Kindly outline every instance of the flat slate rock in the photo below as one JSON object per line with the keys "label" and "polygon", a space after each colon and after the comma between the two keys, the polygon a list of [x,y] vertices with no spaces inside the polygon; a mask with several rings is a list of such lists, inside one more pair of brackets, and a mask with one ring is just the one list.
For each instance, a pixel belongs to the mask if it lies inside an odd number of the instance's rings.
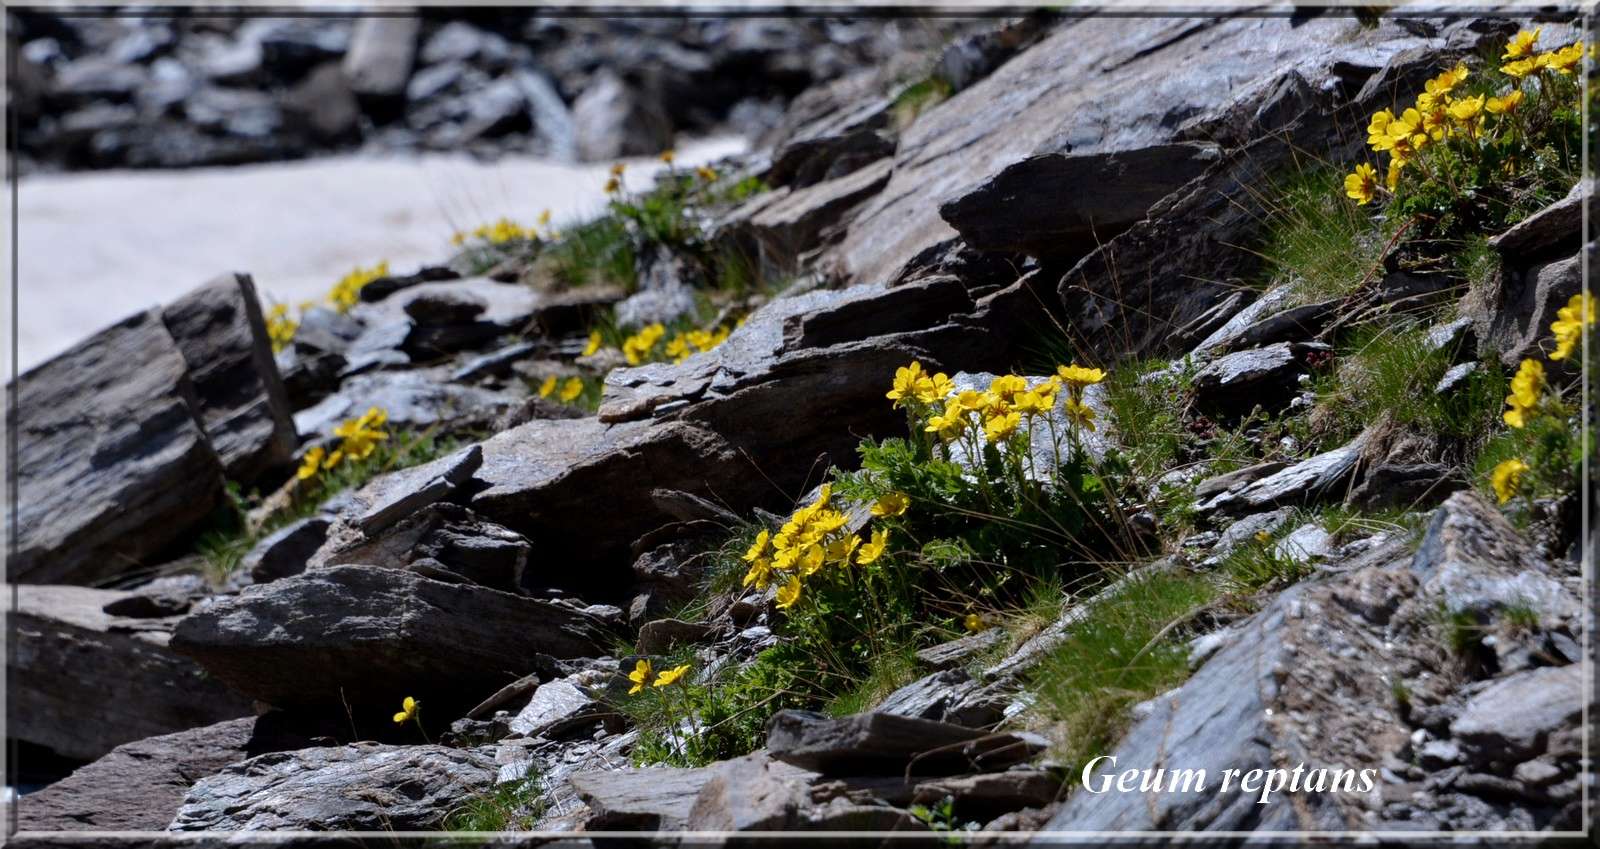
{"label": "flat slate rock", "polygon": [[285,387],[277,369],[255,286],[248,274],[226,274],[165,307],[162,318],[185,360],[199,408],[202,425],[229,479],[250,484],[265,472],[290,462],[298,441]]}
{"label": "flat slate rock", "polygon": [[827,775],[864,774],[898,774],[908,770],[914,774],[942,774],[995,770],[1028,760],[1048,747],[1043,739],[1030,733],[989,733],[937,721],[872,712],[836,719],[805,711],[784,710],[769,720],[767,747],[774,759]]}
{"label": "flat slate rock", "polygon": [[249,696],[282,707],[338,707],[343,703],[396,705],[407,695],[468,706],[534,668],[539,654],[560,658],[593,657],[605,654],[610,636],[606,622],[564,604],[528,598],[469,584],[445,583],[398,569],[357,565],[314,568],[295,576],[246,589],[185,618],[173,634],[173,648],[195,659],[214,676]]}
{"label": "flat slate rock", "polygon": [[168,831],[415,831],[440,829],[446,816],[468,798],[492,788],[497,770],[491,755],[475,750],[429,745],[399,747],[368,743],[264,754],[233,765],[199,781],[189,790]]}
{"label": "flat slate rock", "polygon": [[23,585],[15,587],[17,606],[7,617],[11,636],[7,667],[9,682],[8,737],[47,748],[69,759],[93,760],[124,743],[253,714],[249,700],[231,691],[189,659],[169,650],[169,630],[177,619],[133,619],[110,615],[105,609],[138,597],[136,593],[80,587]]}
{"label": "flat slate rock", "polygon": [[196,400],[184,358],[155,311],[132,316],[92,336],[75,347],[22,375],[16,399],[17,546],[7,562],[8,580],[29,583],[92,583],[131,571],[182,537],[221,500],[222,468],[196,412]]}
{"label": "flat slate rock", "polygon": [[196,780],[246,758],[256,718],[247,717],[189,730],[151,737],[123,744],[62,780],[20,798],[16,804],[20,831],[61,832],[96,831],[163,831],[176,815],[185,795]]}

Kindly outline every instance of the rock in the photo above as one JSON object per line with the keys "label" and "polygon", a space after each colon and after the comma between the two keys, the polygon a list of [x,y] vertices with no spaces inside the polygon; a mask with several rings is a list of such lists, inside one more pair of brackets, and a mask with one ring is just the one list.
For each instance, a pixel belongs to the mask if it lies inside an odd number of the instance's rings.
{"label": "rock", "polygon": [[713,775],[715,767],[683,769],[653,767],[649,768],[631,768],[575,773],[568,779],[579,798],[588,806],[590,813],[584,829],[591,831],[649,831],[668,832],[684,830],[697,796]]}
{"label": "rock", "polygon": [[[426,466],[405,470],[405,474],[391,476],[384,479],[381,490],[374,491],[371,486],[362,491],[371,497],[364,504],[364,509],[354,517],[352,523],[356,529],[369,537],[429,505],[451,496],[469,480],[482,463],[482,451],[479,445],[472,445]],[[415,470],[427,468],[427,475]]]}
{"label": "rock", "polygon": [[604,653],[609,629],[600,619],[561,604],[525,598],[469,584],[448,584],[405,571],[372,566],[332,566],[251,588],[186,617],[174,632],[172,648],[199,661],[208,672],[254,698],[283,707],[397,704],[406,694],[434,701],[443,712],[456,701],[473,702],[531,668],[538,653],[560,658],[596,656]]}
{"label": "rock", "polygon": [[1240,545],[1255,539],[1261,533],[1272,534],[1292,518],[1293,509],[1285,507],[1277,510],[1249,515],[1233,522],[1223,529],[1211,551],[1211,558],[1220,561]]}
{"label": "rock", "polygon": [[719,237],[749,257],[769,273],[789,276],[799,270],[802,258],[818,248],[868,198],[879,192],[888,181],[893,162],[886,158],[881,158],[858,169],[805,186],[786,187],[759,194],[725,215],[719,223]]}
{"label": "rock", "polygon": [[588,86],[574,102],[571,110],[577,155],[584,161],[599,161],[653,154],[672,146],[673,126],[659,103],[631,86],[609,69],[603,69],[592,77]]}
{"label": "rock", "polygon": [[1336,299],[1293,307],[1273,314],[1249,324],[1227,339],[1224,344],[1231,350],[1241,350],[1284,342],[1301,342],[1315,338],[1338,314],[1343,305],[1342,300]]}
{"label": "rock", "polygon": [[1238,488],[1275,473],[1285,468],[1287,464],[1281,461],[1267,461],[1204,479],[1194,487],[1194,496],[1198,499],[1203,499]]}
{"label": "rock", "polygon": [[362,97],[391,98],[403,94],[412,69],[420,23],[420,19],[408,17],[364,17],[358,19],[351,36],[349,48],[343,60],[343,69],[353,92]]}
{"label": "rock", "polygon": [[1011,769],[1003,772],[937,779],[917,783],[912,800],[916,804],[935,805],[948,796],[955,799],[954,814],[961,819],[989,820],[1000,815],[1026,808],[1044,807],[1064,794],[1065,784],[1062,778],[1045,771],[1024,769]]}
{"label": "rock", "polygon": [[248,717],[125,743],[62,780],[22,797],[16,804],[18,828],[23,831],[48,832],[65,831],[158,831],[167,828],[194,781],[250,756],[249,748],[256,719]]}
{"label": "rock", "polygon": [[1567,196],[1526,218],[1489,240],[1489,245],[1504,257],[1513,261],[1566,256],[1578,251],[1584,205],[1595,189],[1593,180],[1576,183]]}
{"label": "rock", "polygon": [[1472,614],[1481,622],[1491,621],[1498,612],[1512,606],[1530,608],[1542,621],[1555,622],[1577,616],[1568,591],[1551,575],[1549,566],[1521,539],[1502,514],[1470,491],[1460,491],[1450,496],[1435,514],[1412,562],[1412,569],[1432,596],[1437,597],[1446,612]]}
{"label": "rock", "polygon": [[241,137],[268,140],[281,133],[283,120],[281,110],[273,98],[265,93],[245,89],[202,87],[183,102],[183,113],[189,125],[206,132]]}
{"label": "rock", "polygon": [[571,679],[559,679],[542,684],[535,690],[529,703],[510,720],[510,728],[513,733],[528,737],[542,737],[556,740],[565,732],[591,723],[600,716],[610,712],[586,687]]}
{"label": "rock", "polygon": [[1526,357],[1540,358],[1548,344],[1549,327],[1562,307],[1582,289],[1582,252],[1570,256],[1519,269],[1508,269],[1502,276],[1499,288],[1489,296],[1493,305],[1478,326],[1478,335],[1490,353],[1498,354],[1500,361],[1509,368],[1514,368]]}
{"label": "rock", "polygon": [[323,831],[436,830],[465,797],[491,789],[496,772],[492,758],[479,751],[431,745],[397,747],[365,742],[343,746],[264,754],[233,765],[194,784],[169,827],[169,831]]}
{"label": "rock", "polygon": [[293,456],[297,440],[286,391],[279,376],[253,281],[247,274],[228,274],[192,292],[163,309],[162,320],[185,360],[207,437],[230,479],[249,484],[269,470],[286,465]]}
{"label": "rock", "polygon": [[1334,539],[1322,526],[1313,521],[1300,526],[1283,538],[1277,541],[1273,548],[1274,556],[1293,563],[1306,563],[1312,561],[1325,559],[1333,553],[1335,548]]}
{"label": "rock", "polygon": [[1446,370],[1434,387],[1433,392],[1439,395],[1449,394],[1462,387],[1472,375],[1478,373],[1480,369],[1480,363],[1472,361],[1455,365]]}
{"label": "rock", "polygon": [[334,439],[334,429],[345,421],[359,417],[372,407],[380,407],[386,412],[392,439],[408,439],[412,436],[394,431],[421,431],[432,427],[437,434],[485,429],[497,418],[516,408],[518,399],[512,394],[482,387],[469,386],[447,380],[448,371],[424,369],[354,375],[343,381],[338,392],[295,414],[293,423],[306,438]]}
{"label": "rock", "polygon": [[1306,357],[1313,352],[1331,351],[1331,347],[1321,343],[1278,343],[1268,346],[1224,355],[1211,362],[1195,374],[1193,381],[1196,404],[1202,408],[1229,418],[1242,417],[1258,406],[1270,414],[1281,411],[1299,390],[1298,377],[1307,372]]}
{"label": "rock", "polygon": [[879,713],[945,722],[968,728],[980,728],[998,723],[1003,717],[999,707],[974,698],[981,685],[962,669],[950,669],[933,673],[903,687],[886,697],[875,709]]}
{"label": "rock", "polygon": [[1460,714],[1450,725],[1450,732],[1477,762],[1514,762],[1537,756],[1545,751],[1549,736],[1577,723],[1583,707],[1583,679],[1581,665],[1536,668],[1500,679],[1469,699]]}
{"label": "rock", "polygon": [[154,311],[127,318],[21,376],[16,396],[16,546],[7,562],[8,579],[19,582],[93,582],[128,572],[179,540],[218,503],[222,490],[221,466],[204,432],[183,355]]}
{"label": "rock", "polygon": [[936,669],[948,669],[957,667],[1006,641],[1006,633],[1003,629],[991,628],[956,640],[919,650],[916,654],[919,661]]}
{"label": "rock", "polygon": [[446,503],[435,503],[407,515],[396,524],[358,542],[321,551],[311,560],[314,566],[360,564],[412,570],[436,580],[465,581],[511,593],[521,592],[522,576],[533,546],[519,534],[483,519],[464,507]]}
{"label": "rock", "polygon": [[758,752],[747,756],[718,763],[708,768],[711,774],[697,793],[685,819],[684,829],[699,831],[781,831],[802,828],[799,813],[810,806],[807,790],[814,776],[810,773],[771,759],[766,753]]}
{"label": "rock", "polygon": [[1368,471],[1364,480],[1349,496],[1348,503],[1369,510],[1396,507],[1412,509],[1429,509],[1441,502],[1452,492],[1466,487],[1467,483],[1456,477],[1454,471],[1442,463],[1397,463],[1383,462]]}
{"label": "rock", "polygon": [[1336,490],[1348,482],[1357,469],[1370,436],[1367,430],[1345,445],[1294,464],[1240,488],[1223,492],[1198,505],[1197,509],[1203,513],[1224,512],[1236,514],[1264,510],[1289,503],[1311,503],[1336,494]]}
{"label": "rock", "polygon": [[974,189],[939,206],[939,215],[976,250],[1020,252],[1035,256],[1080,256],[1145,217],[1150,207],[1204,171],[1219,157],[1214,144],[1179,143],[1103,153],[1034,155],[1006,167]]}
{"label": "rock", "polygon": [[515,363],[537,356],[546,349],[538,342],[518,342],[488,353],[471,358],[450,374],[450,382],[463,383],[486,377],[504,377]]}
{"label": "rock", "polygon": [[311,558],[326,539],[331,520],[327,516],[318,515],[299,519],[275,531],[257,543],[243,559],[241,565],[250,575],[253,583],[261,584],[302,573]]}
{"label": "rock", "polygon": [[823,134],[791,139],[775,150],[765,180],[771,185],[799,189],[846,175],[893,154],[895,146],[893,136],[883,130],[888,115],[886,109],[879,108],[872,112],[870,121],[856,123],[853,128],[832,134]]}
{"label": "rock", "polygon": [[325,142],[338,142],[349,138],[358,132],[361,115],[360,105],[340,63],[329,61],[313,70],[282,97],[282,105],[287,123],[298,131]]}
{"label": "rock", "polygon": [[659,619],[645,623],[639,630],[636,651],[643,655],[664,655],[678,647],[692,645],[704,641],[714,633],[714,628],[706,624],[675,619]]}
{"label": "rock", "polygon": [[767,749],[774,759],[827,775],[870,774],[939,774],[1001,768],[1028,760],[1046,748],[1044,739],[1024,732],[991,734],[945,723],[873,712],[835,719],[804,711],[784,710],[773,716],[768,725]]}
{"label": "rock", "polygon": [[83,587],[22,585],[14,587],[17,608],[9,616],[12,650],[8,657],[9,703],[14,711],[6,731],[9,738],[48,748],[64,758],[86,761],[100,757],[120,744],[252,714],[250,703],[207,675],[196,664],[167,648],[173,619],[125,619],[106,613],[105,608],[136,594]]}
{"label": "rock", "polygon": [[645,288],[624,299],[616,305],[615,317],[619,328],[641,328],[652,323],[671,324],[693,316],[697,313],[699,306],[693,289],[673,277],[660,285]]}

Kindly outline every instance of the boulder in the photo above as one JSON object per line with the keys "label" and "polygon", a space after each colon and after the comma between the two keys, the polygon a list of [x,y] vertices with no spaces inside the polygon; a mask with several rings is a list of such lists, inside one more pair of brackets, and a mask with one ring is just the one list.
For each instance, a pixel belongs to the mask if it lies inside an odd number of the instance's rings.
{"label": "boulder", "polygon": [[1299,376],[1308,373],[1306,359],[1311,353],[1331,351],[1330,346],[1322,343],[1283,343],[1227,354],[1212,361],[1194,375],[1193,386],[1197,406],[1214,414],[1237,420],[1258,406],[1269,414],[1280,412],[1299,391]]}
{"label": "boulder", "polygon": [[1340,489],[1350,483],[1360,467],[1365,449],[1373,434],[1369,429],[1344,445],[1293,464],[1265,476],[1221,492],[1200,503],[1196,509],[1206,514],[1219,512],[1236,514],[1259,512],[1287,504],[1307,504],[1341,495]]}
{"label": "boulder", "polygon": [[576,152],[583,161],[601,161],[633,156],[651,155],[672,146],[673,126],[659,102],[608,69],[603,69],[592,77],[588,85],[572,104],[572,121]]}
{"label": "boulder", "polygon": [[353,92],[362,97],[393,98],[402,95],[411,73],[421,21],[411,17],[363,17],[358,19],[351,35],[349,48],[343,59],[343,70]]}
{"label": "boulder", "polygon": [[440,829],[447,815],[460,807],[462,800],[492,789],[496,772],[492,756],[480,751],[431,745],[399,747],[357,742],[351,745],[266,754],[237,763],[199,781],[189,790],[168,831],[419,831]]}
{"label": "boulder", "polygon": [[[466,485],[482,462],[482,451],[480,445],[471,445],[435,462],[396,473],[350,497],[346,503],[356,507],[351,523],[357,533],[369,538],[393,524],[427,506],[453,496]],[[338,536],[332,544],[341,546],[348,538]]]}
{"label": "boulder", "polygon": [[1551,735],[1577,726],[1584,706],[1583,669],[1579,663],[1564,666],[1535,668],[1496,681],[1470,698],[1449,727],[1451,735],[1478,761],[1522,762],[1546,752]]}
{"label": "boulder", "polygon": [[573,679],[559,679],[541,684],[534,690],[531,700],[510,721],[510,732],[527,737],[543,737],[554,740],[576,727],[590,725],[596,718],[611,712],[588,687]]}
{"label": "boulder", "polygon": [[519,534],[488,521],[459,505],[436,502],[404,517],[395,524],[361,540],[317,552],[311,563],[316,566],[362,564],[411,570],[437,580],[464,581],[512,593],[521,592],[523,572],[533,547]]}
{"label": "boulder", "polygon": [[407,694],[435,701],[444,712],[455,702],[470,704],[533,668],[538,654],[562,658],[603,655],[611,635],[604,620],[564,604],[526,598],[470,584],[444,583],[411,572],[373,566],[331,566],[250,588],[184,618],[173,635],[173,648],[199,662],[210,674],[252,697],[281,707],[398,704]]}
{"label": "boulder", "polygon": [[16,394],[16,544],[6,566],[9,580],[30,583],[100,581],[131,571],[180,540],[220,501],[223,469],[206,435],[184,357],[155,311],[128,317],[21,376]]}
{"label": "boulder", "polygon": [[384,371],[351,376],[340,384],[338,391],[293,415],[295,425],[307,439],[332,440],[337,427],[345,421],[359,417],[372,407],[382,408],[386,413],[392,441],[411,439],[416,432],[431,428],[437,433],[482,430],[516,407],[519,399],[511,393],[447,380],[448,368]]}
{"label": "boulder", "polygon": [[287,394],[277,369],[254,284],[247,274],[227,274],[187,295],[163,309],[162,320],[185,360],[205,432],[229,479],[246,484],[289,462],[298,443]]}
{"label": "boulder", "polygon": [[241,562],[242,568],[248,571],[253,583],[261,584],[298,574],[304,570],[312,556],[325,541],[331,521],[327,516],[317,515],[296,520],[270,534],[252,547]]}
{"label": "boulder", "polygon": [[939,214],[972,247],[981,251],[1021,252],[1038,257],[1066,256],[1075,259],[1144,218],[1151,206],[1206,170],[1220,156],[1214,144],[1185,142],[1103,153],[1073,154],[1048,153],[1032,156],[1006,167],[970,191],[940,205]]}
{"label": "boulder", "polygon": [[248,717],[125,743],[67,777],[39,791],[22,796],[16,804],[17,826],[21,831],[41,832],[118,831],[160,831],[171,822],[193,782],[250,756],[250,744],[256,718]]}
{"label": "boulder", "polygon": [[767,748],[774,759],[827,775],[880,774],[947,774],[998,769],[1033,758],[1047,747],[1046,740],[1026,732],[989,733],[937,721],[873,712],[835,719],[804,711],[786,710],[774,715],[768,724]]}
{"label": "boulder", "polygon": [[888,181],[893,162],[886,158],[879,159],[841,175],[802,186],[785,187],[759,194],[725,215],[719,223],[719,238],[768,274],[789,275],[800,270],[802,258],[823,244],[863,201],[880,191]]}
{"label": "boulder", "polygon": [[714,767],[684,769],[649,767],[580,772],[572,775],[569,780],[577,795],[590,809],[584,829],[592,831],[680,831],[684,829],[695,800],[714,772]]}
{"label": "boulder", "polygon": [[169,648],[170,631],[177,618],[125,618],[106,613],[105,608],[136,597],[134,593],[81,587],[24,585],[14,587],[17,608],[8,615],[12,649],[7,662],[11,715],[7,730],[8,737],[50,749],[65,758],[83,761],[96,759],[122,743],[207,725],[252,714],[250,702],[207,675],[199,666]]}
{"label": "boulder", "polygon": [[358,132],[361,116],[360,105],[340,62],[330,61],[314,69],[283,96],[282,104],[287,124],[297,130],[323,142],[338,142],[348,139]]}

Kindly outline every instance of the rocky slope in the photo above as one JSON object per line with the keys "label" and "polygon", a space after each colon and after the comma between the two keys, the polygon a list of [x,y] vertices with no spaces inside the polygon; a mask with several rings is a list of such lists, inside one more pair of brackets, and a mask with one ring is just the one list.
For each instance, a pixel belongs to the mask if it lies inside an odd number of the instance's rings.
{"label": "rocky slope", "polygon": [[[873,70],[839,77],[794,99],[766,151],[701,175],[671,173],[651,196],[617,198],[618,217],[560,235],[475,236],[441,266],[366,276],[343,303],[306,310],[293,328],[262,314],[247,276],[229,276],[160,311],[132,317],[20,378],[19,555],[7,569],[26,600],[12,625],[25,637],[9,668],[13,703],[49,705],[10,727],[20,740],[90,764],[18,804],[24,831],[452,830],[597,831],[1549,831],[1582,828],[1585,590],[1571,460],[1551,488],[1511,502],[1473,459],[1505,431],[1503,367],[1541,356],[1582,289],[1584,184],[1483,235],[1485,277],[1418,262],[1402,231],[1332,292],[1307,293],[1308,269],[1265,261],[1290,203],[1274,189],[1307,150],[1344,171],[1359,153],[1367,120],[1465,58],[1499,50],[1526,20],[1242,16],[1013,20],[952,42],[928,78],[936,96],[891,94]],[[811,623],[786,584],[738,578],[772,535],[833,503],[860,565],[885,555],[879,531],[909,507],[860,492],[908,420],[884,395],[913,360],[975,395],[1010,369],[1028,393],[1050,386],[1041,359],[1103,366],[1032,419],[1016,486],[1062,486],[1060,433],[1090,468],[1116,528],[1033,526],[1006,555],[1054,570],[1028,602],[996,578],[988,607],[934,607],[892,665],[835,645],[852,687],[789,668]],[[1360,378],[1388,362],[1347,325],[1417,340],[1402,369],[1427,376],[1411,395],[1380,395]],[[1282,772],[1232,784],[1094,792],[1128,769]],[[965,558],[922,548],[918,582],[985,580],[990,524],[976,523]],[[956,478],[982,480],[1005,461],[993,440],[947,454]],[[102,689],[116,679],[118,707],[143,725],[107,720]],[[1571,28],[1541,21],[1547,45],[1567,44]],[[1579,379],[1551,357],[1551,392]],[[440,26],[422,50],[451,42]]]}

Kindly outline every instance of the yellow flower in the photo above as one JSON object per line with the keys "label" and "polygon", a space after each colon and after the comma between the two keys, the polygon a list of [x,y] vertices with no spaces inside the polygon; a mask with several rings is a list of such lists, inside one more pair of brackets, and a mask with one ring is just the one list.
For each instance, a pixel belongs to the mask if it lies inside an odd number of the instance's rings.
{"label": "yellow flower", "polygon": [[798,574],[804,577],[808,577],[821,569],[826,559],[826,551],[821,544],[813,542],[804,548],[797,562]]}
{"label": "yellow flower", "polygon": [[696,168],[696,174],[704,181],[708,183],[713,182],[719,179],[719,174],[712,168],[705,165],[701,165]]}
{"label": "yellow flower", "polygon": [[1370,164],[1362,163],[1356,167],[1355,172],[1345,177],[1344,184],[1347,196],[1356,200],[1360,206],[1368,203],[1375,197],[1377,188],[1377,176],[1375,170]]}
{"label": "yellow flower", "polygon": [[1072,398],[1068,398],[1063,406],[1063,414],[1073,425],[1092,432],[1096,430],[1094,422],[1096,414],[1094,409],[1087,404]]}
{"label": "yellow flower", "polygon": [[690,670],[690,665],[686,664],[661,672],[655,681],[653,686],[658,687],[665,687],[670,686],[680,680]]}
{"label": "yellow flower", "polygon": [[1491,471],[1491,483],[1499,503],[1504,504],[1517,494],[1520,488],[1522,475],[1529,470],[1529,466],[1521,460],[1513,458],[1500,463]]}
{"label": "yellow flower", "polygon": [[1015,411],[992,416],[985,421],[984,426],[986,436],[990,442],[1001,442],[1008,439],[1014,435],[1021,423],[1021,415]]}
{"label": "yellow flower", "polygon": [[336,449],[327,455],[321,467],[325,470],[334,468],[342,461],[344,454],[342,450]]}
{"label": "yellow flower", "polygon": [[1525,359],[1510,384],[1511,393],[1506,399],[1506,403],[1510,408],[1503,415],[1504,422],[1514,428],[1521,428],[1525,426],[1529,414],[1537,407],[1545,381],[1542,363],[1532,359]]}
{"label": "yellow flower", "polygon": [[1422,113],[1422,123],[1421,128],[1433,141],[1442,141],[1449,133],[1449,108],[1442,104],[1426,107],[1422,107],[1419,99],[1419,107]]}
{"label": "yellow flower", "polygon": [[547,398],[553,394],[556,390],[559,382],[557,376],[551,375],[546,377],[539,387],[538,394],[541,398]]}
{"label": "yellow flower", "polygon": [[1552,323],[1551,329],[1556,341],[1556,350],[1549,356],[1552,361],[1566,360],[1577,347],[1581,339],[1584,327],[1596,323],[1596,299],[1592,294],[1586,292],[1572,296],[1567,305],[1558,310],[1556,321]]}
{"label": "yellow flower", "polygon": [[769,546],[770,534],[767,529],[763,529],[758,534],[750,547],[742,557],[745,562],[753,562],[763,556],[767,551]]}
{"label": "yellow flower", "polygon": [[1520,104],[1524,96],[1523,92],[1519,89],[1515,89],[1505,95],[1498,97],[1490,97],[1485,104],[1485,109],[1492,114],[1501,115],[1513,112]]}
{"label": "yellow flower", "polygon": [[1584,51],[1580,41],[1551,52],[1541,55],[1545,60],[1545,65],[1560,74],[1567,75],[1571,73],[1582,60]]}
{"label": "yellow flower", "polygon": [[942,442],[947,443],[957,440],[965,433],[969,423],[965,412],[957,401],[948,401],[943,413],[930,417],[925,428],[926,432],[937,434]]}
{"label": "yellow flower", "polygon": [[691,353],[689,340],[684,334],[680,333],[667,343],[664,354],[674,363],[678,363],[688,358]]}
{"label": "yellow flower", "polygon": [[298,321],[288,316],[288,305],[280,304],[273,304],[266,316],[265,322],[271,348],[275,353],[284,349],[293,339],[298,327]]}
{"label": "yellow flower", "polygon": [[1013,401],[1013,409],[1024,415],[1042,415],[1047,414],[1054,408],[1056,399],[1053,393],[1054,384],[1045,384],[1035,389],[1019,394]]}
{"label": "yellow flower", "polygon": [[905,399],[916,398],[918,383],[926,376],[919,361],[912,361],[911,363],[896,370],[891,390],[885,395],[888,399],[895,402],[894,407],[906,406]]}
{"label": "yellow flower", "polygon": [[1021,376],[1013,375],[1004,375],[993,379],[989,388],[989,392],[1008,405],[1020,394],[1028,390],[1027,380]]}
{"label": "yellow flower", "polygon": [[631,365],[639,365],[650,356],[656,345],[665,334],[666,330],[663,324],[653,323],[641,329],[624,341],[623,350],[627,362]]}
{"label": "yellow flower", "polygon": [[302,463],[296,473],[297,479],[302,480],[310,479],[318,472],[325,457],[325,449],[321,446],[312,446],[303,457]]}
{"label": "yellow flower", "polygon": [[670,166],[673,164],[675,157],[675,152],[671,149],[667,149],[659,154],[659,159],[664,163]]}
{"label": "yellow flower", "polygon": [[578,398],[583,393],[583,384],[581,379],[577,377],[570,377],[565,383],[561,389],[559,394],[559,398],[562,402],[569,403]]}
{"label": "yellow flower", "polygon": [[753,585],[760,590],[764,590],[770,582],[774,562],[764,557],[759,557],[753,561],[743,580],[742,585],[746,587]]}
{"label": "yellow flower", "polygon": [[1071,393],[1076,395],[1085,387],[1102,382],[1105,377],[1104,371],[1098,368],[1083,367],[1074,364],[1058,366],[1057,375],[1068,386]]}
{"label": "yellow flower", "polygon": [[875,502],[871,508],[871,515],[880,518],[901,516],[906,512],[909,506],[909,498],[904,492],[893,491],[886,494]]}
{"label": "yellow flower", "polygon": [[1387,150],[1389,137],[1388,126],[1394,119],[1393,113],[1386,109],[1378,112],[1373,115],[1368,128],[1368,144],[1376,150]]}
{"label": "yellow flower", "polygon": [[1529,56],[1533,51],[1534,46],[1540,35],[1543,27],[1539,27],[1532,30],[1524,30],[1519,32],[1507,43],[1505,51],[1501,58],[1511,60]]}
{"label": "yellow flower", "polygon": [[1415,108],[1406,110],[1402,117],[1392,122],[1389,126],[1388,148],[1392,156],[1399,160],[1408,160],[1416,155],[1417,151],[1429,141],[1427,135],[1421,132],[1422,116]]}
{"label": "yellow flower", "polygon": [[954,390],[954,386],[949,377],[944,373],[940,372],[923,378],[916,383],[915,393],[918,401],[929,405],[938,403],[950,395]]}
{"label": "yellow flower", "polygon": [[1503,65],[1500,69],[1503,73],[1517,79],[1521,79],[1535,72],[1542,65],[1534,58],[1524,58]]}
{"label": "yellow flower", "polygon": [[989,404],[990,400],[984,393],[973,390],[964,390],[957,395],[953,402],[964,412],[977,412],[982,410]]}
{"label": "yellow flower", "polygon": [[862,543],[858,536],[852,534],[830,543],[827,547],[826,554],[827,561],[843,566],[848,566],[852,555]]}
{"label": "yellow flower", "polygon": [[356,268],[339,280],[329,292],[328,301],[340,314],[346,312],[358,302],[360,289],[372,281],[389,275],[388,262],[383,260],[370,269]]}
{"label": "yellow flower", "polygon": [[455,246],[461,246],[467,240],[467,234],[463,231],[457,231],[450,237],[451,244]]}
{"label": "yellow flower", "polygon": [[620,178],[623,174],[626,168],[626,163],[618,162],[612,165],[609,172],[612,177]]}
{"label": "yellow flower", "polygon": [[776,595],[778,609],[787,609],[791,607],[799,600],[801,592],[801,578],[797,575],[791,577],[778,591]]}
{"label": "yellow flower", "polygon": [[856,561],[858,565],[870,565],[879,559],[883,554],[886,548],[888,540],[888,531],[879,529],[873,532],[870,541],[862,545],[857,552]]}
{"label": "yellow flower", "polygon": [[1448,107],[1448,112],[1452,118],[1464,124],[1468,124],[1480,116],[1485,104],[1485,96],[1479,95],[1475,97],[1468,97],[1457,100]]}
{"label": "yellow flower", "polygon": [[629,695],[637,694],[643,690],[649,683],[654,674],[653,666],[648,659],[639,659],[634,669],[628,676],[629,680],[633,682],[633,686],[629,691]]}
{"label": "yellow flower", "polygon": [[1255,540],[1260,543],[1267,543],[1271,541],[1272,537],[1270,533],[1264,530],[1259,530],[1254,535]]}
{"label": "yellow flower", "polygon": [[393,715],[393,721],[397,724],[402,724],[416,717],[418,711],[421,703],[410,696],[404,698],[402,711],[398,712]]}
{"label": "yellow flower", "polygon": [[971,633],[978,633],[986,629],[986,625],[982,617],[975,613],[968,613],[963,620],[963,625],[966,630]]}
{"label": "yellow flower", "polygon": [[547,228],[551,221],[551,211],[547,208],[542,210],[537,219],[538,226]]}
{"label": "yellow flower", "polygon": [[586,345],[581,356],[591,356],[599,351],[602,346],[602,338],[601,334],[598,330],[590,331]]}
{"label": "yellow flower", "polygon": [[1401,160],[1397,158],[1392,158],[1388,167],[1385,180],[1386,187],[1391,191],[1395,190],[1401,170],[1403,169],[1405,163]]}
{"label": "yellow flower", "polygon": [[606,194],[615,194],[619,192],[621,188],[621,183],[618,177],[611,177],[605,182],[603,189]]}

